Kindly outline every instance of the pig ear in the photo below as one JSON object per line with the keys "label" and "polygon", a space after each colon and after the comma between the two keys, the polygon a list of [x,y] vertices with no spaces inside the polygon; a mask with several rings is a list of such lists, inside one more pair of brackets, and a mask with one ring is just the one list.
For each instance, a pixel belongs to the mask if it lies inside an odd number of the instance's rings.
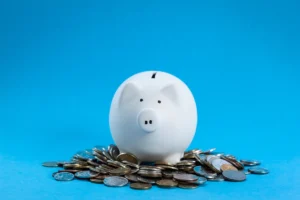
{"label": "pig ear", "polygon": [[162,94],[169,98],[172,101],[176,103],[178,103],[178,96],[176,88],[174,84],[170,84],[161,89]]}
{"label": "pig ear", "polygon": [[140,94],[140,90],[138,86],[136,84],[132,83],[127,83],[123,88],[122,92],[121,93],[119,101],[119,105],[122,105],[125,101],[125,103],[130,101],[135,98]]}

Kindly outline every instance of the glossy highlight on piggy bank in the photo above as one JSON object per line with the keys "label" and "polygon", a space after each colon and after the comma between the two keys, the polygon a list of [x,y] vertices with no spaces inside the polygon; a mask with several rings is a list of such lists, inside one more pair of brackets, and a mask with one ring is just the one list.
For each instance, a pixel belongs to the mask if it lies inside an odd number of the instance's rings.
{"label": "glossy highlight on piggy bank", "polygon": [[134,75],[125,80],[116,91],[111,104],[109,119],[110,130],[114,141],[122,153],[133,153],[139,160],[147,162],[153,162],[158,161],[173,164],[179,162],[185,151],[191,143],[195,135],[197,124],[197,107],[192,93],[186,84],[178,78],[165,72],[155,71],[146,71]]}

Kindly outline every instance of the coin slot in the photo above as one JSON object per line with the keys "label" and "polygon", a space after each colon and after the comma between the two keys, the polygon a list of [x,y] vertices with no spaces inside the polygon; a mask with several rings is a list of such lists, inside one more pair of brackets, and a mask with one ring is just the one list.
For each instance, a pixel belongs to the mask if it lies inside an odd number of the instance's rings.
{"label": "coin slot", "polygon": [[155,73],[157,72],[153,73],[151,78],[154,79],[155,79],[157,73]]}

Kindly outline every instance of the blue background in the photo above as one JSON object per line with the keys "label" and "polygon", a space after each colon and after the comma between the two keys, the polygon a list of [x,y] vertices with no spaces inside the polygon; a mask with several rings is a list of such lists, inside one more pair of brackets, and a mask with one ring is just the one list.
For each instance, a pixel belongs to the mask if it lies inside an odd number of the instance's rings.
{"label": "blue background", "polygon": [[[0,2],[0,170],[0,199],[6,199],[184,199],[197,198],[206,199],[300,199],[299,115],[300,89],[300,46],[300,7],[297,1],[254,0],[250,1],[65,1],[17,1],[13,0]],[[182,79],[191,89],[197,102],[199,117],[197,133],[190,147],[205,149],[216,147],[218,151],[233,154],[241,158],[262,160],[262,166],[270,169],[270,174],[265,176],[249,175],[246,182],[238,183],[219,183],[209,182],[206,186],[193,190],[174,189],[164,190],[155,187],[148,191],[135,191],[128,188],[108,188],[104,186],[81,181],[59,183],[52,179],[51,175],[56,169],[42,168],[41,163],[45,161],[69,159],[76,151],[97,145],[107,145],[113,143],[108,124],[108,115],[111,100],[117,88],[125,79],[134,74],[146,70],[159,70],[171,73]]]}

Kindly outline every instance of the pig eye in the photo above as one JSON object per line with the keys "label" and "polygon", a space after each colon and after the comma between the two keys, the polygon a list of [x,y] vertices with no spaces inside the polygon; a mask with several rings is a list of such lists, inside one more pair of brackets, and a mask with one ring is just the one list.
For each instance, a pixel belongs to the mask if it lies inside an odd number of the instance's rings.
{"label": "pig eye", "polygon": [[143,99],[141,97],[140,102],[143,102]]}
{"label": "pig eye", "polygon": [[159,105],[161,102],[159,99],[158,101]]}

